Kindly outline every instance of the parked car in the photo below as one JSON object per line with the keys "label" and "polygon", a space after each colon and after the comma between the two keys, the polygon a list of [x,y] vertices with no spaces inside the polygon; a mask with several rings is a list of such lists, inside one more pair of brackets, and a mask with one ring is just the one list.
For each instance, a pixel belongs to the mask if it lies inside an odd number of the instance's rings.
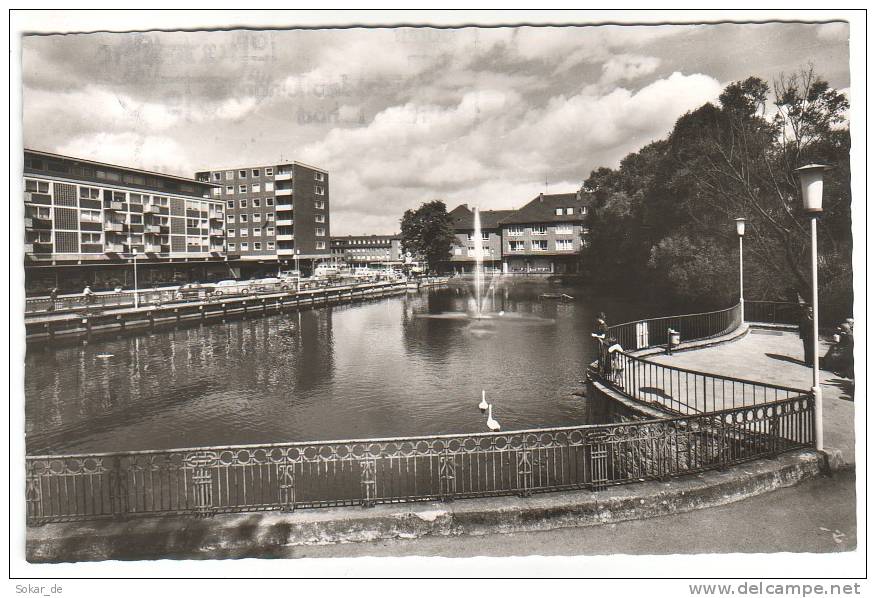
{"label": "parked car", "polygon": [[251,293],[251,281],[229,280],[224,280],[217,283],[213,291],[214,295],[222,296],[227,295],[246,295]]}
{"label": "parked car", "polygon": [[180,286],[174,294],[176,299],[183,300],[189,300],[204,299],[213,292],[215,285],[194,282],[196,283],[188,283]]}

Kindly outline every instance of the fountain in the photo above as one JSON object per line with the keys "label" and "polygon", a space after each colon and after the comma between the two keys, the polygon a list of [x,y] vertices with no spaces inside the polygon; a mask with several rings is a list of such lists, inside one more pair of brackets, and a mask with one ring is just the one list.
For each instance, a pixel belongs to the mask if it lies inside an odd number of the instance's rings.
{"label": "fountain", "polygon": [[483,242],[479,207],[473,207],[474,231],[474,251],[475,255],[474,276],[475,304],[475,317],[479,318],[483,316],[482,295],[482,291],[484,274],[483,269]]}

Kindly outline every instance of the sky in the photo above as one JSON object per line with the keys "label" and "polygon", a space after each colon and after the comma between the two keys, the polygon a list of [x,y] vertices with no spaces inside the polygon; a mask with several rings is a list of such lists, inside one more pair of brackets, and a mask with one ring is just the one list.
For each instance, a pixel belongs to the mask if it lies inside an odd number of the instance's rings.
{"label": "sky", "polygon": [[681,115],[717,98],[726,84],[755,75],[769,81],[810,65],[833,87],[849,93],[848,25],[841,23],[813,24],[749,24],[479,28],[443,29],[413,28],[115,33],[27,36],[22,41],[23,144],[29,148],[190,177],[197,171],[270,164],[295,160],[325,168],[330,174],[331,234],[384,234],[398,231],[402,212],[426,201],[442,199],[450,209],[461,203],[486,209],[518,208],[540,193],[574,192],[598,166],[615,167],[624,156],[667,134]]}

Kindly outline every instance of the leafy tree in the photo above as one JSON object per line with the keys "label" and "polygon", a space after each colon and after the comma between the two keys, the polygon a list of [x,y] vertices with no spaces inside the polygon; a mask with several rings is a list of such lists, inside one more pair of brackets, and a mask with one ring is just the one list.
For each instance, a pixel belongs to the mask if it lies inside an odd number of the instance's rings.
{"label": "leafy tree", "polygon": [[401,241],[403,249],[415,255],[424,257],[430,268],[434,270],[441,263],[449,259],[451,248],[455,241],[455,237],[451,225],[451,218],[447,212],[445,202],[438,200],[422,204],[417,210],[408,210],[404,213],[401,223]]}

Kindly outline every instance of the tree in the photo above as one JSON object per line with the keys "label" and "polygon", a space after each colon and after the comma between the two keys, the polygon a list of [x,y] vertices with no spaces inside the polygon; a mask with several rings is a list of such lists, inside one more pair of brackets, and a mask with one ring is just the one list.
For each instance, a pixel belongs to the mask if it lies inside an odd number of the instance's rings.
{"label": "tree", "polygon": [[433,270],[441,263],[448,260],[455,238],[451,225],[451,218],[447,212],[445,202],[438,200],[422,204],[417,210],[407,210],[401,221],[401,241],[403,250],[424,258]]}

